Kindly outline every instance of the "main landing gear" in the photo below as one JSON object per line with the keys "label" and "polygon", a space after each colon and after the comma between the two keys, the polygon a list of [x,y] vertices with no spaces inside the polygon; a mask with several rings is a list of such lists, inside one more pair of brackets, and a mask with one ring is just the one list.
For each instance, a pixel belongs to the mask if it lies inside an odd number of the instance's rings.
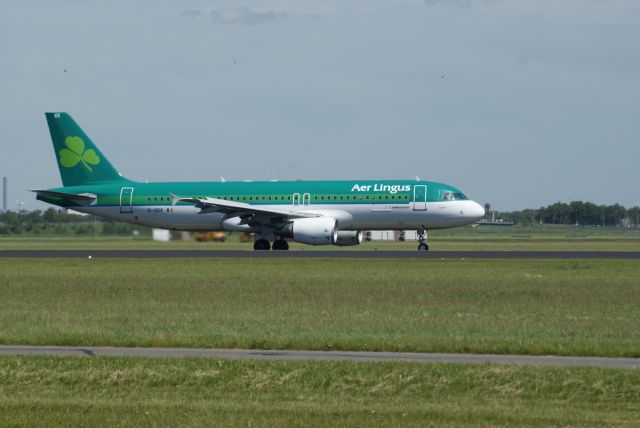
{"label": "main landing gear", "polygon": [[269,240],[261,238],[254,242],[254,251],[268,251],[271,249],[278,251],[279,250],[285,251],[290,249],[287,241],[283,239],[278,239],[273,242],[273,246],[271,246]]}
{"label": "main landing gear", "polygon": [[283,239],[278,239],[274,241],[272,248],[274,250],[282,250],[284,251],[289,250],[289,246],[287,241]]}
{"label": "main landing gear", "polygon": [[418,240],[419,244],[418,247],[418,251],[428,251],[429,249],[427,242],[427,237],[428,239],[426,228],[425,230],[423,226],[422,228],[417,230],[418,236]]}
{"label": "main landing gear", "polygon": [[254,242],[254,250],[259,251],[263,250],[266,251],[270,250],[270,243],[268,240],[264,239],[259,239]]}

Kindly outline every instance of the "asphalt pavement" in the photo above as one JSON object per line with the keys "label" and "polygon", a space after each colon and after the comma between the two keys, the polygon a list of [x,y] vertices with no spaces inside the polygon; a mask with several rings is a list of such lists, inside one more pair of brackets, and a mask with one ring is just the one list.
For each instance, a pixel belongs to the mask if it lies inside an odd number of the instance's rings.
{"label": "asphalt pavement", "polygon": [[474,354],[413,353],[403,352],[376,352],[330,351],[280,350],[187,348],[149,348],[48,346],[12,345],[0,345],[0,355],[37,355],[93,357],[132,357],[179,358],[183,357],[196,358],[208,358],[238,360],[286,360],[309,361],[351,361],[374,362],[415,362],[438,363],[477,364],[489,363],[511,365],[552,366],[573,366],[636,369],[640,368],[640,358],[584,357]]}
{"label": "asphalt pavement", "polygon": [[410,251],[363,251],[341,250],[337,251],[327,250],[269,251],[229,250],[0,250],[0,258],[144,258],[149,259],[186,258],[332,258],[367,259],[422,259],[426,260],[435,259],[640,259],[640,252],[634,251],[430,251],[426,252]]}

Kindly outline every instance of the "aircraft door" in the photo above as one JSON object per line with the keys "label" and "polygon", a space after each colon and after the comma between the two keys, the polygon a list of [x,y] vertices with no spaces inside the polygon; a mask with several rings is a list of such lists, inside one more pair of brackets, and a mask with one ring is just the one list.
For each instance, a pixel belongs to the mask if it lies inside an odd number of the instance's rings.
{"label": "aircraft door", "polygon": [[304,193],[303,196],[303,205],[308,206],[310,205],[310,194],[308,193]]}
{"label": "aircraft door", "polygon": [[122,187],[120,194],[120,213],[133,213],[132,204],[132,198],[134,187]]}
{"label": "aircraft door", "polygon": [[414,205],[413,209],[417,211],[426,211],[427,191],[427,185],[414,185]]}
{"label": "aircraft door", "polygon": [[298,193],[294,193],[292,196],[292,204],[295,206],[300,204],[300,194]]}

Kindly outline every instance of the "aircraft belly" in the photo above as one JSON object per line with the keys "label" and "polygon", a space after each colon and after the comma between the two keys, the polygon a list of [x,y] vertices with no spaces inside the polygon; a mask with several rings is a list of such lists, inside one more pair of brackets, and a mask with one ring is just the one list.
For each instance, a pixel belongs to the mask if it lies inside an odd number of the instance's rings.
{"label": "aircraft belly", "polygon": [[175,230],[195,231],[200,230],[220,230],[220,224],[223,214],[221,213],[211,213],[201,214],[198,208],[191,206],[175,206],[171,207],[163,206],[147,206],[134,208],[134,214],[139,221],[151,226]]}
{"label": "aircraft belly", "polygon": [[457,215],[458,211],[454,205],[450,203],[446,205],[435,203],[427,203],[426,210],[414,210],[410,204],[401,205],[401,204],[394,205],[390,204],[387,209],[383,210],[378,207],[372,208],[372,205],[353,206],[348,208],[353,217],[353,229],[364,230],[387,230],[418,229],[422,227],[429,229],[446,228],[459,226],[469,224],[466,219]]}
{"label": "aircraft belly", "polygon": [[170,207],[164,206],[134,206],[131,213],[120,213],[120,206],[112,206],[106,207],[85,207],[83,211],[91,214],[115,220],[152,227],[176,230],[196,231],[199,230],[220,230],[221,213],[217,213],[199,214],[199,209],[191,206]]}
{"label": "aircraft belly", "polygon": [[379,206],[367,205],[349,206],[349,211],[353,217],[352,228],[358,230],[376,230],[401,229],[411,227],[412,219],[407,205],[390,205],[383,209]]}

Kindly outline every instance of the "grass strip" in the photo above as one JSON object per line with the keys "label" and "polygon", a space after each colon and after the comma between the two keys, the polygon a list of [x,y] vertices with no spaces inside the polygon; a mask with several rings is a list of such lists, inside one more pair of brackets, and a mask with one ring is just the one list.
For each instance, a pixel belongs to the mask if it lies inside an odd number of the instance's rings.
{"label": "grass strip", "polygon": [[0,259],[0,344],[32,344],[251,348],[274,349],[322,349],[620,356],[640,357],[640,263],[632,260],[378,260],[314,259],[294,260],[190,259],[178,260]]}
{"label": "grass strip", "polygon": [[640,409],[640,370],[479,365],[394,363],[250,361],[228,361],[204,359],[160,359],[49,357],[0,357],[0,426],[225,426],[244,425],[351,426],[355,425],[408,426],[637,426]]}
{"label": "grass strip", "polygon": [[[612,236],[589,235],[575,238],[568,236],[519,234],[515,233],[500,235],[485,234],[467,235],[447,235],[439,236],[433,232],[428,236],[431,249],[440,251],[453,250],[467,250],[558,251],[640,251],[640,238],[634,234],[628,237],[620,235]],[[116,250],[138,249],[149,250],[241,250],[252,251],[252,242],[239,242],[233,238],[225,243],[186,241],[156,242],[148,239],[124,237],[69,238],[21,236],[23,237],[0,237],[0,250],[103,250],[107,249]],[[357,246],[347,247],[324,246],[312,247],[302,244],[290,243],[291,251],[313,250],[318,251],[373,251],[377,250],[410,251],[417,251],[417,242],[371,241]]]}

